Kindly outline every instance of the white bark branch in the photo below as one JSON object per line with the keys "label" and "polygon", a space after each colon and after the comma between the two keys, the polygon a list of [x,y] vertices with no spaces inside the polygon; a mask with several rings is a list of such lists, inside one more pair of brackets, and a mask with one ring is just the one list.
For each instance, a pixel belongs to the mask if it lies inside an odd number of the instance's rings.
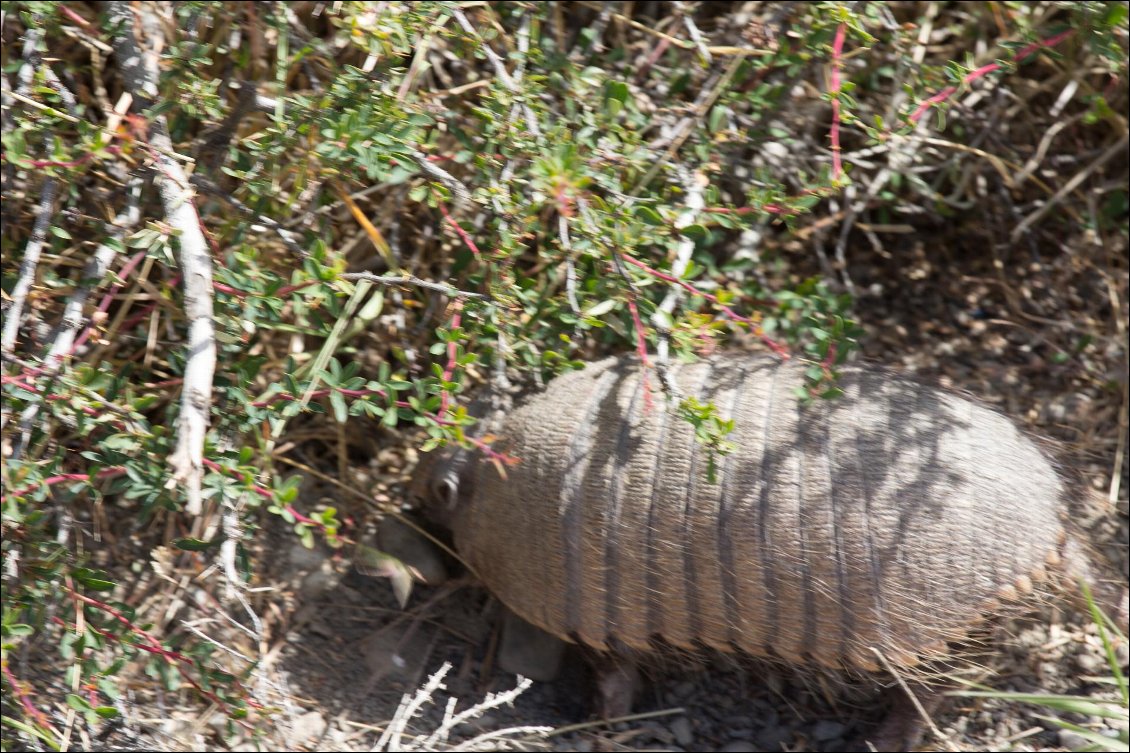
{"label": "white bark branch", "polygon": [[[666,390],[677,396],[678,390],[667,370],[669,354],[669,342],[671,333],[667,323],[677,304],[683,296],[683,289],[678,286],[671,286],[652,319],[659,334],[657,345],[657,358],[660,376]],[[700,213],[705,206],[704,189],[707,182],[705,176],[700,173],[691,174],[685,168],[676,167],[686,192],[686,199],[684,209],[675,220],[675,229],[681,230],[695,223]],[[684,275],[690,263],[695,246],[694,240],[684,236],[679,242],[676,253],[676,258],[671,269],[671,275],[679,279]]]}
{"label": "white bark branch", "polygon": [[[34,282],[37,267],[53,212],[55,199],[58,192],[58,180],[49,176],[44,181],[32,233],[22,259],[18,278],[12,292],[0,338],[0,353],[7,355],[11,353],[15,345],[22,319],[24,304]],[[26,98],[31,94],[37,63],[41,58],[38,51],[38,46],[43,34],[42,26],[33,26],[26,31],[22,52],[23,62],[18,72],[18,90],[14,93]],[[5,86],[5,94],[12,94]]]}
{"label": "white bark branch", "polygon": [[[164,116],[156,116],[149,123],[149,140],[154,149],[157,186],[164,206],[167,222],[177,230],[188,328],[188,351],[185,367],[176,448],[169,458],[174,481],[185,483],[188,500],[186,511],[195,517],[203,510],[201,490],[204,445],[209,422],[216,357],[212,288],[212,261],[193,201],[193,193],[182,167],[167,155],[174,149]],[[156,53],[151,50],[143,51],[136,38],[137,31],[133,9],[127,0],[116,0],[107,4],[110,17],[116,24],[114,48],[125,85],[142,108],[147,108],[158,94],[158,63]],[[152,35],[158,34],[159,24],[152,23],[145,26]],[[151,8],[142,3],[137,9],[140,14],[152,14]],[[150,44],[155,48],[157,40],[151,39]]]}
{"label": "white bark branch", "polygon": [[47,177],[43,184],[33,230],[20,265],[19,276],[11,294],[11,301],[7,309],[0,342],[0,352],[6,355],[11,353],[15,344],[22,319],[23,308],[34,281],[38,263],[53,213],[55,200],[58,190],[58,180],[53,177]]}
{"label": "white bark branch", "polygon": [[[88,261],[72,293],[67,300],[57,333],[50,346],[43,364],[49,373],[54,371],[72,351],[76,335],[84,320],[85,305],[92,289],[102,280],[118,251],[118,245],[106,242],[98,247]],[[140,179],[133,178],[130,186],[127,206],[106,228],[110,238],[120,244],[127,231],[136,225],[140,219],[139,207],[141,183]]]}

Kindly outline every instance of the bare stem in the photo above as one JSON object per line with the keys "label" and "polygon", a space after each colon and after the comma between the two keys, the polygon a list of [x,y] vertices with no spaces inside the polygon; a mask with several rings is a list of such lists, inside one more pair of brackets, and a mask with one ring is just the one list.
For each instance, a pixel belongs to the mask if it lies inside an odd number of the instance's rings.
{"label": "bare stem", "polygon": [[[212,262],[187,177],[179,164],[167,156],[173,146],[164,116],[158,115],[149,122],[149,139],[154,149],[152,155],[157,171],[156,180],[169,224],[177,230],[189,332],[176,449],[170,457],[174,480],[185,483],[188,499],[186,511],[196,517],[203,509],[201,490],[205,439],[209,423],[216,355],[212,292]],[[136,37],[139,32],[131,3],[123,0],[108,3],[109,16],[116,22],[114,46],[126,87],[143,108],[148,108],[158,93],[158,70],[156,53],[141,48]],[[151,34],[159,34],[159,24],[152,23],[145,26]],[[143,5],[137,7],[139,15],[151,14],[152,10]]]}

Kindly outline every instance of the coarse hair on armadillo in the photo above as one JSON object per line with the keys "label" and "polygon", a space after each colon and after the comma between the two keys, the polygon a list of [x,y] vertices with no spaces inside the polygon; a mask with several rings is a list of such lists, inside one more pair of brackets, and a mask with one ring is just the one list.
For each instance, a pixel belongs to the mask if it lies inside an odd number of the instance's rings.
{"label": "coarse hair on armadillo", "polygon": [[640,364],[634,357],[610,358],[562,376],[500,419],[498,447],[520,458],[503,479],[490,465],[471,461],[445,473],[446,509],[457,550],[482,581],[514,612],[548,633],[596,648],[650,652],[659,643],[692,653],[702,647],[842,670],[908,669],[945,658],[988,617],[1018,611],[1075,577],[1091,578],[1089,557],[1066,527],[1067,488],[1049,456],[1007,418],[971,400],[879,371],[849,366],[842,370],[840,398],[808,404],[796,398],[804,383],[804,366],[763,356],[729,354],[671,368],[683,390],[735,420],[735,452],[718,459],[716,484],[706,481],[704,452],[691,427],[668,408],[645,410]]}

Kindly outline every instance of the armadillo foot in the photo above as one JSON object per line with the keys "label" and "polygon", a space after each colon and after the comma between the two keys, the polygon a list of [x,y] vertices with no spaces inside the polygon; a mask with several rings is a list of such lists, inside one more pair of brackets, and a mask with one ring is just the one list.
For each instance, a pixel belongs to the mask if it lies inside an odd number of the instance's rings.
{"label": "armadillo foot", "polygon": [[911,751],[921,743],[927,728],[923,713],[930,715],[938,708],[943,698],[944,688],[937,686],[929,686],[918,683],[911,683],[910,688],[918,702],[918,707],[901,686],[890,687],[885,693],[892,699],[890,709],[879,725],[872,733],[863,735],[860,746],[861,750],[890,751]]}
{"label": "armadillo foot", "polygon": [[499,665],[503,670],[541,682],[549,682],[557,677],[566,645],[564,641],[543,631],[506,609],[504,619],[498,658]]}
{"label": "armadillo foot", "polygon": [[640,685],[640,675],[636,662],[628,657],[612,654],[605,654],[593,658],[592,665],[595,678],[596,694],[596,713],[599,718],[608,719],[624,716],[630,713]]}

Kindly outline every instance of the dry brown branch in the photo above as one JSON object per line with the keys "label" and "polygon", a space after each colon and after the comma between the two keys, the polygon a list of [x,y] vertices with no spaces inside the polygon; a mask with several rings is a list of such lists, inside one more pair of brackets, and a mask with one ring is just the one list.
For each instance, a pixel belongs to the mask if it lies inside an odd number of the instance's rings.
{"label": "dry brown branch", "polygon": [[1042,206],[1037,210],[1026,217],[1013,229],[1010,239],[1014,242],[1024,235],[1027,230],[1042,219],[1046,214],[1063,201],[1063,199],[1077,189],[1087,178],[1117,155],[1126,151],[1130,137],[1124,134],[1120,140],[1106,149],[1100,156],[1075,175]]}

